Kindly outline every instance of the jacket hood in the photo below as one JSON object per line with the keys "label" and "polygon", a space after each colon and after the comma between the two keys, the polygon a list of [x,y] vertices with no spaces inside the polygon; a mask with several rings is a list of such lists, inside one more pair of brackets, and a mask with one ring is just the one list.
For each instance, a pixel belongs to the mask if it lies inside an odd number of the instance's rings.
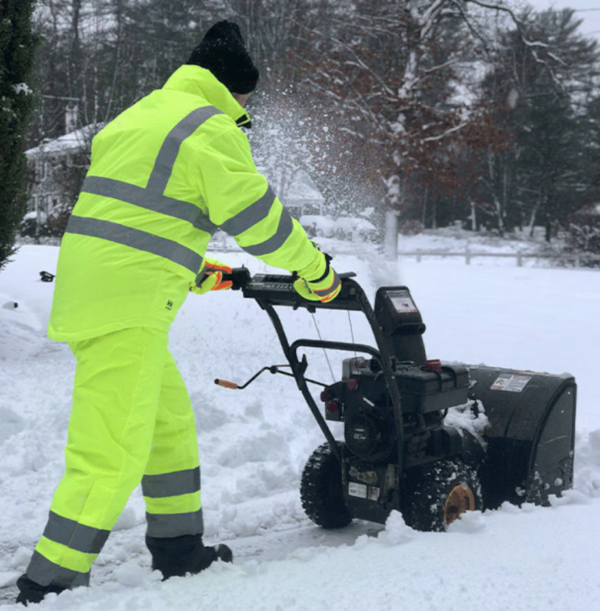
{"label": "jacket hood", "polygon": [[229,91],[210,71],[199,66],[185,64],[174,72],[162,88],[193,94],[206,100],[210,105],[214,106],[234,120],[238,126],[250,127],[250,117],[243,107],[238,103]]}

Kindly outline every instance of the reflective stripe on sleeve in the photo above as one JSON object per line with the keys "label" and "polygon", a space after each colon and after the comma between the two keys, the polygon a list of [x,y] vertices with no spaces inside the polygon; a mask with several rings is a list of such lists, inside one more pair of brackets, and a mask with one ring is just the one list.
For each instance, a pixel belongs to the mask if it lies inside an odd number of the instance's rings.
{"label": "reflective stripe on sleeve", "polygon": [[163,498],[198,492],[200,489],[200,468],[198,468],[156,475],[145,475],[142,479],[142,491],[144,497],[155,498]]}
{"label": "reflective stripe on sleeve", "polygon": [[287,211],[283,208],[277,231],[272,237],[261,243],[242,247],[245,251],[254,256],[260,256],[270,254],[274,252],[280,248],[291,234],[293,229],[293,220]]}
{"label": "reflective stripe on sleeve", "polygon": [[49,560],[44,556],[35,550],[28,566],[26,573],[29,578],[35,582],[43,586],[54,585],[67,588],[89,585],[90,577],[90,572],[82,573],[62,567]]}
{"label": "reflective stripe on sleeve", "polygon": [[153,234],[112,222],[93,218],[81,217],[72,215],[67,225],[66,232],[76,234],[99,238],[114,242],[163,257],[181,265],[196,274],[202,266],[203,258],[192,250],[173,241],[157,236]]}
{"label": "reflective stripe on sleeve", "polygon": [[194,512],[179,514],[160,514],[146,513],[147,527],[147,534],[152,537],[165,538],[176,537],[186,535],[192,535],[203,534],[204,529],[202,509]]}
{"label": "reflective stripe on sleeve", "polygon": [[99,554],[110,534],[110,531],[86,526],[75,521],[61,516],[51,511],[49,517],[43,536],[52,541],[66,546],[72,549],[83,553],[94,554]]}
{"label": "reflective stripe on sleeve", "polygon": [[269,186],[267,192],[258,200],[237,214],[220,225],[221,229],[230,235],[237,236],[261,221],[265,219],[268,215],[276,198],[275,194]]}
{"label": "reflective stripe on sleeve", "polygon": [[321,297],[324,297],[333,292],[337,288],[341,281],[334,269],[333,272],[333,277],[331,285],[326,289],[317,290],[311,289],[313,293]]}

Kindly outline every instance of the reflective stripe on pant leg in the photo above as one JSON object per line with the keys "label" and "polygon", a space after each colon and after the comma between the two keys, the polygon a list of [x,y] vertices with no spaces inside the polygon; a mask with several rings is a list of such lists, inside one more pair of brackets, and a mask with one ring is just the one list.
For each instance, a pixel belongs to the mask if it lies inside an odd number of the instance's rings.
{"label": "reflective stripe on pant leg", "polygon": [[49,560],[41,553],[36,550],[33,554],[32,558],[27,569],[27,574],[30,579],[43,586],[55,585],[60,587],[69,588],[89,585],[90,577],[90,571],[83,573],[71,570],[55,564]]}
{"label": "reflective stripe on pant leg", "polygon": [[188,393],[175,363],[169,353],[165,366],[161,383],[160,399],[151,453],[142,482],[142,489],[146,505],[149,536],[165,538],[203,533],[203,525],[200,492],[200,473],[196,431],[193,410]]}
{"label": "reflective stripe on pant leg", "polygon": [[116,332],[71,345],[77,361],[68,443],[65,453],[66,471],[55,493],[47,526],[27,570],[28,577],[39,584],[69,587],[86,582],[93,562],[100,551],[133,490],[140,482],[149,456],[160,392],[160,381],[168,353],[166,333],[140,327]]}

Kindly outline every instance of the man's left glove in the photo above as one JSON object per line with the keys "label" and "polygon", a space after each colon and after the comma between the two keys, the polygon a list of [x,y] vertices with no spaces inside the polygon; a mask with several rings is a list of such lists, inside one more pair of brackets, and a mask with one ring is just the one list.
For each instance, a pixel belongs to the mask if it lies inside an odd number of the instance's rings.
{"label": "man's left glove", "polygon": [[203,267],[199,275],[201,279],[199,284],[195,284],[190,287],[190,291],[197,294],[204,294],[210,291],[226,290],[231,288],[232,284],[232,280],[227,280],[223,281],[224,274],[232,274],[232,268],[214,259],[205,258]]}
{"label": "man's left glove", "polygon": [[335,271],[330,265],[331,256],[319,252],[320,255],[314,263],[306,269],[298,271],[299,278],[294,282],[294,288],[299,295],[305,299],[325,303],[332,301],[339,293],[341,289],[341,280]]}

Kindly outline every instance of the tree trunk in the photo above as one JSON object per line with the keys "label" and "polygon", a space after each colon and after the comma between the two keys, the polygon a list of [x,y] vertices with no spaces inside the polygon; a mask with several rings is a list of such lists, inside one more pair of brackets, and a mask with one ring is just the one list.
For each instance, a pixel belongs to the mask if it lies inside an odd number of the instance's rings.
{"label": "tree trunk", "polygon": [[545,225],[545,241],[549,243],[551,242],[552,235],[552,224],[550,219],[549,216],[546,220]]}
{"label": "tree trunk", "polygon": [[388,209],[385,214],[385,227],[384,250],[386,258],[393,261],[398,258],[398,212],[394,210]]}
{"label": "tree trunk", "polygon": [[470,217],[471,223],[471,230],[474,232],[478,231],[477,230],[476,205],[475,202],[472,199],[470,203],[471,207],[471,213]]}

